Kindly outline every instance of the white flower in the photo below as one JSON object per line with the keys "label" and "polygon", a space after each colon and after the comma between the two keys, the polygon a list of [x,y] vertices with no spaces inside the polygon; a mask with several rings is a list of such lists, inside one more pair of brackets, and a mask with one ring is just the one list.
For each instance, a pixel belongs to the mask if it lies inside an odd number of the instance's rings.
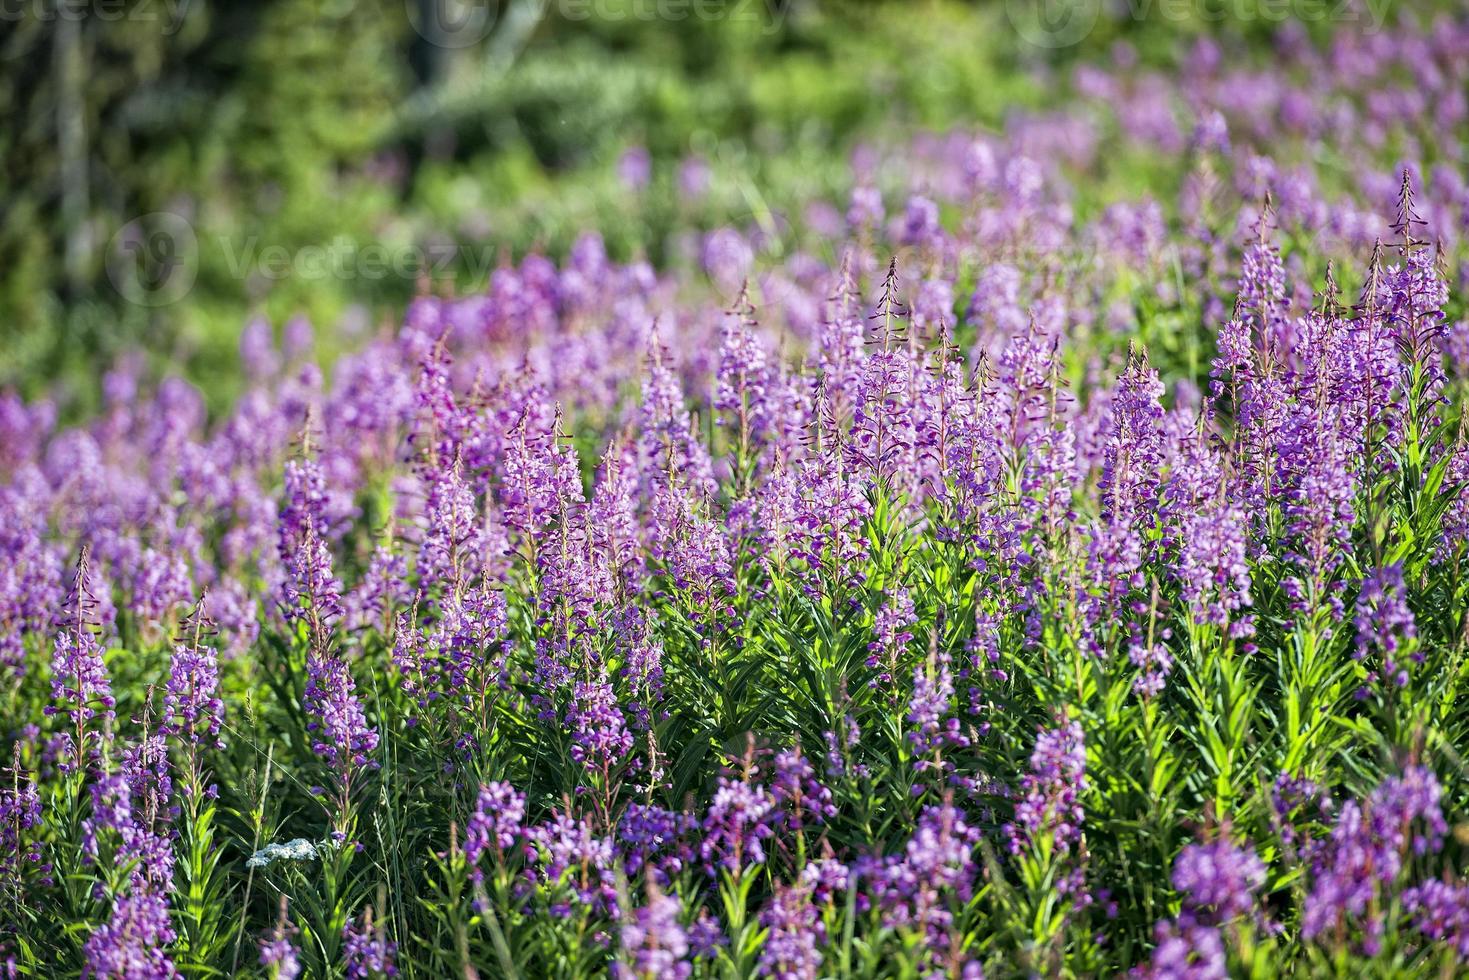
{"label": "white flower", "polygon": [[246,862],[247,868],[265,867],[277,859],[296,861],[314,860],[317,856],[317,850],[313,843],[305,839],[298,838],[282,844],[272,842],[254,853]]}

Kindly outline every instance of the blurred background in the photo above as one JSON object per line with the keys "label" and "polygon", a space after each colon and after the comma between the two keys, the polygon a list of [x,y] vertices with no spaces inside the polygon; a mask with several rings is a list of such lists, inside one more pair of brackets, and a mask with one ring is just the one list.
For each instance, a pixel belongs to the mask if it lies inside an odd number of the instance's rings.
{"label": "blurred background", "polygon": [[[324,347],[395,320],[415,289],[475,290],[499,261],[535,250],[562,255],[583,229],[596,228],[613,256],[676,264],[687,251],[679,236],[731,222],[779,221],[787,202],[846,199],[855,148],[924,130],[997,127],[1012,113],[1044,108],[1071,62],[1118,51],[1165,66],[1189,35],[1205,31],[1262,36],[1279,26],[1263,18],[1214,18],[1204,3],[1167,18],[1138,16],[1135,4],[1050,0],[1039,23],[1030,0],[971,5],[944,0],[254,0],[0,0],[0,161],[0,385],[31,395],[67,377],[90,378],[120,352],[139,347],[203,383],[215,405],[227,402],[239,333],[249,318],[312,320]],[[82,383],[70,395],[78,409],[97,385]],[[1068,36],[1071,15],[1084,17],[1087,31]]]}

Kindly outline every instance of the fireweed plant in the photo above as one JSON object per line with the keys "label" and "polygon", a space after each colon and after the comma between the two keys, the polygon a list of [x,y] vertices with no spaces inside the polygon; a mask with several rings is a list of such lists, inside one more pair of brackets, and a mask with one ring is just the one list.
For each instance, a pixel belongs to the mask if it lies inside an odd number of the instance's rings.
{"label": "fireweed plant", "polygon": [[[1468,463],[1461,418],[1469,345],[1455,269],[1468,209],[1460,142],[1430,136],[1465,124],[1465,22],[1312,46],[1283,31],[1276,75],[1225,67],[1217,51],[1195,50],[1184,89],[1118,64],[1077,72],[1075,108],[982,137],[957,133],[888,152],[911,163],[909,197],[890,219],[881,169],[859,153],[847,210],[812,201],[828,250],[791,249],[766,219],[703,236],[699,271],[613,263],[590,232],[560,265],[536,254],[498,269],[482,294],[417,298],[400,325],[322,373],[297,322],[279,350],[262,323],[244,330],[240,363],[250,391],[225,418],[206,420],[198,392],[175,378],[146,390],[128,360],[105,378],[102,414],[64,428],[52,403],[0,399],[0,735],[0,965],[8,976],[516,977],[1452,975],[1469,956],[1469,884],[1463,882]],[[1143,148],[1177,201],[1115,199],[1085,216],[1067,177],[1103,168],[1098,140]]]}

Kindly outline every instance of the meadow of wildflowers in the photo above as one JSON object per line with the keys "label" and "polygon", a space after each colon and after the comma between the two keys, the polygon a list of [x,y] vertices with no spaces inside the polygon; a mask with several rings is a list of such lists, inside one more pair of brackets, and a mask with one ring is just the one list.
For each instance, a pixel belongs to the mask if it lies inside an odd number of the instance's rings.
{"label": "meadow of wildflowers", "polygon": [[[126,357],[103,380],[100,414],[66,423],[52,401],[0,397],[0,969],[8,976],[615,977],[1455,975],[1469,955],[1466,797],[1469,469],[1460,411],[1469,376],[1462,235],[1468,228],[1469,18],[1312,41],[1288,27],[1253,61],[1200,41],[1172,79],[1137,68],[1128,52],[1055,79],[1055,111],[1014,117],[1002,132],[950,132],[864,146],[852,159],[850,197],[687,234],[683,261],[664,269],[610,260],[594,228],[565,256],[507,260],[481,291],[421,294],[400,321],[327,368],[313,362],[309,327],[246,325],[239,347],[247,394],[217,419],[185,380],[146,381]],[[1119,167],[1141,167],[1148,197],[1117,192]]]}

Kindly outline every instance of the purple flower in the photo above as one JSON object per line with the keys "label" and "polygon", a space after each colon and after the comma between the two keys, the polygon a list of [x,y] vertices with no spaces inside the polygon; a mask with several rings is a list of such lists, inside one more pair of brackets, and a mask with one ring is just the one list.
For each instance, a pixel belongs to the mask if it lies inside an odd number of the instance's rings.
{"label": "purple flower", "polygon": [[1220,327],[1215,338],[1216,354],[1213,363],[1214,390],[1217,398],[1226,388],[1225,379],[1229,378],[1237,383],[1249,380],[1255,360],[1255,344],[1251,320],[1236,315]]}
{"label": "purple flower", "polygon": [[831,459],[810,466],[803,472],[795,503],[790,535],[791,554],[805,564],[805,568],[796,567],[804,589],[813,599],[838,590],[851,594],[861,587],[864,574],[860,557],[868,551],[863,524],[871,509],[863,481],[845,476]]}
{"label": "purple flower", "polygon": [[34,775],[21,778],[19,749],[17,745],[9,777],[0,786],[0,899],[9,901],[22,888],[28,866],[40,870],[43,875],[49,874],[49,867],[42,864],[42,844],[37,831],[42,825],[42,807]]}
{"label": "purple flower", "polygon": [[1164,644],[1150,641],[1135,627],[1128,644],[1128,660],[1141,671],[1134,683],[1134,689],[1144,698],[1156,697],[1163,690],[1166,676],[1171,672],[1173,661],[1172,655]]}
{"label": "purple flower", "polygon": [[932,249],[941,249],[944,241],[944,233],[940,222],[938,205],[933,200],[915,194],[908,200],[898,238],[902,244]]}
{"label": "purple flower", "polygon": [[604,682],[578,682],[575,687],[573,704],[568,711],[567,722],[574,740],[571,752],[573,759],[593,771],[607,772],[618,766],[632,749],[633,737],[626,727],[624,718],[611,687]]}
{"label": "purple flower", "polygon": [[239,358],[247,376],[255,381],[272,378],[281,367],[281,360],[275,350],[275,339],[270,332],[270,323],[259,317],[248,322],[239,334]]}
{"label": "purple flower", "polygon": [[855,877],[850,866],[834,858],[824,858],[810,862],[802,868],[800,876],[801,882],[812,889],[812,900],[819,905],[842,901],[853,882]]}
{"label": "purple flower", "polygon": [[843,258],[825,313],[817,344],[822,385],[827,399],[826,412],[818,412],[818,420],[825,422],[823,414],[829,415],[831,424],[839,422],[855,407],[859,397],[858,389],[863,373],[863,365],[866,359],[864,318],[861,309],[861,299],[852,268],[852,253],[846,252]]}
{"label": "purple flower", "polygon": [[1415,367],[1421,367],[1428,382],[1428,395],[1434,395],[1443,382],[1441,345],[1446,326],[1444,310],[1449,298],[1448,285],[1439,274],[1434,249],[1425,243],[1417,243],[1408,248],[1403,262],[1388,267],[1384,272],[1384,285],[1388,294],[1386,314],[1388,326],[1403,352],[1402,369],[1406,375]]}
{"label": "purple flower", "polygon": [[618,177],[627,189],[635,192],[645,190],[651,178],[651,161],[647,148],[636,146],[625,150],[619,158],[617,164]]}
{"label": "purple flower", "polygon": [[301,973],[298,950],[291,939],[297,931],[287,920],[286,899],[282,896],[279,919],[276,925],[260,942],[259,961],[273,980],[295,980]]}
{"label": "purple flower", "polygon": [[708,191],[711,180],[710,166],[706,160],[697,156],[691,156],[681,161],[677,173],[677,184],[681,198],[688,203],[695,203],[702,199]]}
{"label": "purple flower", "polygon": [[64,710],[78,726],[101,715],[110,719],[115,705],[100,645],[91,631],[83,629],[79,632],[66,631],[57,635],[52,662],[52,692],[55,703],[46,709],[49,714]]}
{"label": "purple flower", "polygon": [[732,600],[736,587],[730,542],[722,527],[709,517],[706,504],[686,490],[660,490],[654,501],[651,521],[654,537],[649,548],[650,555],[661,563],[673,587],[682,593],[691,617],[705,630],[719,629],[733,610]]}
{"label": "purple flower", "polygon": [[341,615],[341,586],[333,571],[331,551],[325,538],[331,531],[325,475],[317,460],[304,458],[288,461],[285,470],[285,497],[278,521],[278,552],[286,570],[282,596],[287,614],[294,619],[305,619],[319,632]]}
{"label": "purple flower", "polygon": [[1230,152],[1230,145],[1228,125],[1223,114],[1214,109],[1199,115],[1191,141],[1194,148],[1200,152],[1215,152],[1226,155]]}
{"label": "purple flower", "polygon": [[691,966],[687,961],[690,949],[687,936],[679,921],[681,906],[677,897],[650,890],[646,906],[635,909],[619,930],[622,949],[631,962],[630,966],[621,963],[615,964],[614,975],[623,978],[642,978],[646,980],[684,980],[691,974]]}
{"label": "purple flower", "polygon": [[1161,397],[1164,389],[1156,371],[1149,367],[1145,355],[1130,355],[1127,369],[1119,380],[1111,402],[1112,433],[1105,446],[1099,487],[1101,495],[1101,526],[1093,546],[1093,566],[1109,597],[1116,597],[1135,585],[1135,578],[1143,561],[1141,531],[1155,519],[1163,441]]}
{"label": "purple flower", "polygon": [[492,781],[481,786],[476,806],[466,825],[464,853],[476,879],[484,875],[478,866],[480,858],[487,850],[501,856],[511,848],[524,831],[526,797],[507,782]]}
{"label": "purple flower", "polygon": [[91,787],[91,812],[81,821],[82,854],[91,865],[115,864],[129,869],[129,880],[133,890],[150,889],[161,892],[171,886],[175,862],[172,843],[164,825],[172,815],[168,805],[171,785],[168,775],[166,747],[155,737],[129,750],[119,771],[100,774]]}
{"label": "purple flower", "polygon": [[1445,487],[1439,494],[1450,497],[1443,518],[1443,536],[1435,551],[1435,559],[1440,563],[1450,561],[1461,547],[1469,542],[1469,446],[1460,446],[1452,452],[1445,477]]}
{"label": "purple flower", "polygon": [[1302,909],[1301,932],[1306,939],[1334,936],[1351,922],[1360,925],[1364,951],[1374,954],[1384,927],[1382,898],[1395,888],[1409,853],[1420,855],[1439,848],[1447,828],[1440,806],[1442,791],[1433,773],[1424,767],[1410,767],[1399,777],[1386,778],[1365,802],[1349,801],[1343,805],[1328,838],[1317,842],[1309,851],[1313,882]]}
{"label": "purple flower", "polygon": [[26,670],[25,635],[43,630],[50,623],[53,609],[62,599],[60,586],[62,579],[61,563],[43,540],[44,522],[41,516],[26,513],[31,507],[22,494],[0,492],[0,562],[0,625],[0,676],[22,677]]}
{"label": "purple flower", "polygon": [[696,959],[711,959],[717,956],[719,948],[728,944],[728,939],[718,921],[706,911],[701,911],[700,915],[690,926],[687,932],[688,941],[691,953]]}
{"label": "purple flower", "polygon": [[905,350],[888,348],[892,341],[888,315],[883,315],[880,336],[883,347],[865,360],[857,387],[851,428],[843,448],[849,465],[857,472],[870,473],[881,481],[908,480],[917,475],[915,422],[914,411],[919,401],[915,391],[922,369]]}
{"label": "purple flower", "polygon": [[921,282],[912,305],[912,318],[915,329],[921,331],[925,337],[941,336],[940,330],[952,324],[954,317],[954,307],[955,303],[952,283],[946,279],[929,278]]}
{"label": "purple flower", "polygon": [[1438,880],[1430,880],[1403,892],[1403,905],[1416,929],[1425,936],[1437,942],[1445,943],[1454,950],[1461,964],[1469,960],[1469,888],[1462,884],[1452,884]]}
{"label": "purple flower", "polygon": [[508,631],[507,620],[508,609],[504,593],[482,581],[479,585],[444,598],[441,602],[440,617],[431,639],[437,644],[442,680],[449,690],[467,698],[471,691],[481,690],[502,675],[505,655],[502,643]]}
{"label": "purple flower", "polygon": [[704,240],[703,253],[703,264],[711,279],[727,294],[733,294],[749,276],[754,262],[754,252],[746,238],[736,229],[725,227],[710,233]]}
{"label": "purple flower", "polygon": [[1000,341],[1024,331],[1028,317],[1021,299],[1022,275],[1016,267],[1004,262],[996,262],[985,267],[980,273],[968,305],[967,318],[990,329]]}
{"label": "purple flower", "polygon": [[368,722],[362,705],[355,693],[355,682],[345,661],[333,654],[311,655],[307,663],[308,675],[304,696],[304,706],[310,720],[307,727],[314,734],[313,751],[327,760],[343,778],[351,773],[352,767],[370,766],[369,754],[377,749],[378,733]]}
{"label": "purple flower", "polygon": [[397,950],[396,943],[386,940],[380,926],[374,930],[370,910],[359,926],[354,919],[348,919],[343,928],[343,959],[346,980],[380,980],[398,975],[395,959]]}
{"label": "purple flower", "polygon": [[700,846],[700,856],[711,875],[721,868],[739,876],[750,865],[764,864],[766,857],[762,841],[772,836],[776,802],[764,787],[752,784],[748,778],[736,781],[721,775],[713,798],[702,823],[704,838]]}
{"label": "purple flower", "polygon": [[[908,734],[908,739],[916,755],[927,755],[946,746],[964,747],[969,744],[968,738],[959,731],[959,719],[947,716],[952,706],[955,691],[950,656],[947,651],[938,651],[930,656],[928,664],[915,667],[913,691],[908,708],[907,719],[914,727]],[[932,760],[922,760],[917,764],[920,770],[928,768]]]}
{"label": "purple flower", "polygon": [[[1354,500],[1358,487],[1350,462],[1351,444],[1336,413],[1272,403],[1276,395],[1270,395],[1252,439],[1250,470],[1256,482],[1252,491],[1257,497],[1257,515],[1268,513],[1272,501],[1278,501],[1288,523],[1284,554],[1304,571],[1306,578],[1286,585],[1297,592],[1324,588],[1332,571],[1340,565],[1348,548],[1355,519]],[[1270,388],[1274,382],[1262,382],[1261,388]]]}
{"label": "purple flower", "polygon": [[204,600],[203,612],[220,629],[222,641],[222,652],[231,657],[240,655],[253,645],[259,634],[258,606],[255,598],[250,595],[242,584],[232,578],[226,577],[211,587]]}
{"label": "purple flower", "polygon": [[[1364,660],[1370,651],[1381,651],[1380,677],[1400,688],[1407,684],[1408,674],[1404,664],[1399,661],[1400,651],[1406,646],[1410,647],[1417,634],[1415,617],[1407,604],[1401,564],[1397,563],[1370,572],[1364,579],[1357,599],[1355,623],[1357,633],[1354,658]],[[1413,659],[1421,661],[1421,654],[1413,653]]]}
{"label": "purple flower", "polygon": [[1181,540],[1183,552],[1178,559],[1178,576],[1183,584],[1183,599],[1194,612],[1195,623],[1211,623],[1222,626],[1235,616],[1235,626],[1245,626],[1253,632],[1248,620],[1240,616],[1240,610],[1250,606],[1250,571],[1246,559],[1246,540],[1243,535],[1247,525],[1243,509],[1220,498],[1213,507],[1195,511],[1185,520]]}
{"label": "purple flower", "polygon": [[189,603],[193,597],[193,586],[186,561],[180,555],[171,555],[148,548],[143,551],[134,572],[132,586],[132,610],[144,621],[159,621],[165,619],[176,607]]}
{"label": "purple flower", "polygon": [[215,653],[208,648],[178,644],[174,649],[165,700],[165,730],[195,744],[206,738],[217,742],[223,711],[223,702],[218,696],[218,666]]}
{"label": "purple flower", "polygon": [[331,552],[326,542],[316,533],[314,525],[309,524],[296,549],[285,558],[286,576],[283,583],[282,599],[285,612],[292,620],[303,620],[312,625],[314,632],[321,633],[341,616],[343,609],[341,596],[342,588],[333,571]]}
{"label": "purple flower", "polygon": [[[615,854],[610,839],[593,834],[587,822],[557,812],[549,821],[531,828],[527,833],[527,839],[537,846],[542,881],[553,888],[561,886],[568,888],[580,904],[610,916],[616,916],[619,910],[614,870]],[[552,914],[560,914],[554,906]]]}
{"label": "purple flower", "polygon": [[797,746],[777,754],[774,760],[770,792],[777,808],[782,811],[776,821],[793,832],[801,832],[808,823],[820,824],[835,816],[837,811],[832,801],[831,791],[820,782],[814,769]]}
{"label": "purple flower", "polygon": [[885,215],[881,194],[877,189],[868,185],[860,185],[852,190],[846,221],[855,229],[871,229],[881,224]]}
{"label": "purple flower", "polygon": [[666,487],[668,474],[676,476],[697,492],[712,490],[714,486],[712,467],[707,449],[692,427],[682,384],[669,362],[670,356],[655,335],[649,335],[648,354],[638,413],[638,458],[645,490],[650,492],[656,487]]}
{"label": "purple flower", "polygon": [[697,827],[697,820],[691,815],[665,809],[656,805],[631,803],[623,814],[617,825],[617,847],[630,878],[646,868],[651,879],[660,887],[668,887],[672,877],[687,866],[693,854],[686,837]]}
{"label": "purple flower", "polygon": [[1165,921],[1157,924],[1155,931],[1155,947],[1149,964],[1133,971],[1132,976],[1141,980],[1225,980],[1228,976],[1225,949],[1220,931],[1212,926]]}
{"label": "purple flower", "polygon": [[869,880],[874,902],[881,911],[884,925],[895,929],[913,929],[923,933],[929,947],[925,958],[937,969],[937,950],[949,947],[947,932],[954,920],[955,911],[972,899],[977,869],[973,853],[980,836],[956,808],[946,805],[925,807],[915,831],[901,852],[881,862],[870,861],[853,869]]}
{"label": "purple flower", "polygon": [[751,454],[771,440],[788,433],[777,431],[780,406],[775,403],[776,376],[769,355],[760,340],[734,315],[727,315],[722,337],[713,403],[713,408],[720,413],[719,422],[728,428],[738,454],[737,463],[749,462]]}
{"label": "purple flower", "polygon": [[874,686],[880,683],[885,685],[892,683],[894,670],[899,657],[913,638],[912,630],[917,617],[911,595],[907,589],[897,585],[886,598],[874,617],[873,629],[874,639],[868,644],[869,654],[866,665],[873,668],[886,667],[873,682]]}
{"label": "purple flower", "polygon": [[761,914],[760,922],[769,930],[756,967],[757,975],[787,980],[814,980],[821,968],[822,958],[818,948],[825,940],[825,930],[816,907],[811,901],[810,891],[805,885],[778,887],[770,903]]}
{"label": "purple flower", "polygon": [[1229,840],[1223,838],[1209,843],[1189,845],[1175,859],[1172,876],[1173,887],[1182,894],[1185,907],[1199,920],[1220,924],[1234,918],[1251,913],[1255,906],[1256,893],[1265,883],[1265,867],[1252,848],[1235,846]]}
{"label": "purple flower", "polygon": [[1031,772],[1023,778],[1021,785],[1022,800],[1016,809],[1015,823],[1007,826],[1011,852],[1016,854],[1043,835],[1050,835],[1055,851],[1065,855],[1079,839],[1084,813],[1079,796],[1087,789],[1084,737],[1079,722],[1064,722],[1058,728],[1041,732],[1030,760]]}
{"label": "purple flower", "polygon": [[109,920],[97,928],[87,940],[83,950],[85,958],[84,976],[101,980],[170,980],[180,975],[164,949],[175,940],[175,932],[170,922],[168,904],[161,895],[146,889],[135,889],[115,900]]}
{"label": "purple flower", "polygon": [[367,569],[361,580],[345,599],[345,623],[348,629],[360,629],[390,621],[398,606],[408,602],[413,593],[408,581],[408,569],[406,559],[388,543],[375,548]]}
{"label": "purple flower", "polygon": [[421,590],[435,585],[451,587],[479,569],[482,560],[481,521],[473,492],[454,466],[436,477],[429,489],[426,514],[428,531],[418,555],[418,573]]}
{"label": "purple flower", "polygon": [[1295,822],[1313,802],[1322,815],[1329,813],[1329,801],[1325,798],[1321,787],[1309,779],[1292,777],[1286,773],[1280,773],[1272,788],[1272,820],[1286,845],[1296,845],[1299,835]]}
{"label": "purple flower", "polygon": [[1278,250],[1270,240],[1266,214],[1261,214],[1256,237],[1244,249],[1241,260],[1241,271],[1238,286],[1238,305],[1242,312],[1253,317],[1256,327],[1266,339],[1273,339],[1283,316],[1287,287],[1284,267]]}
{"label": "purple flower", "polygon": [[284,470],[284,496],[279,515],[279,536],[281,557],[284,561],[311,529],[322,536],[331,533],[328,518],[328,495],[325,473],[317,459],[299,458],[287,461]]}
{"label": "purple flower", "polygon": [[1167,480],[1162,511],[1171,526],[1165,533],[1169,548],[1177,551],[1172,570],[1196,625],[1232,626],[1231,635],[1248,635],[1254,627],[1245,610],[1252,604],[1252,580],[1248,562],[1248,517],[1225,480],[1222,461],[1200,432],[1187,436]]}
{"label": "purple flower", "polygon": [[847,714],[839,721],[839,731],[827,731],[823,736],[827,748],[826,757],[826,772],[829,777],[840,779],[849,776],[859,779],[868,779],[869,773],[867,766],[851,761],[861,743],[861,730],[854,718]]}

